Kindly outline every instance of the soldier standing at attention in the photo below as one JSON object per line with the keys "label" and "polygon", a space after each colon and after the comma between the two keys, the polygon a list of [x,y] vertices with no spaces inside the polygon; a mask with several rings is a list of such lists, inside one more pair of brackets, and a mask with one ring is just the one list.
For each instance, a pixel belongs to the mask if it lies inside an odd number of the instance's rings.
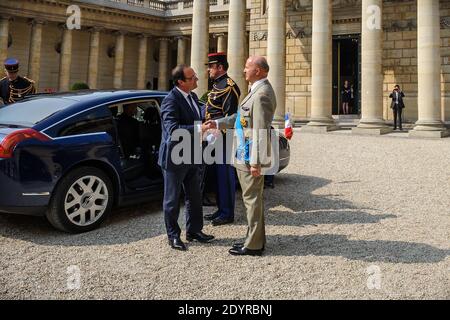
{"label": "soldier standing at attention", "polygon": [[7,76],[0,80],[0,96],[2,100],[5,105],[17,102],[23,99],[25,96],[36,93],[36,90],[34,85],[34,81],[27,78],[18,75],[19,67],[19,61],[16,59],[10,58],[5,60],[4,65],[6,75]]}
{"label": "soldier standing at attention", "polygon": [[[213,83],[212,89],[208,96],[208,100],[206,106],[205,119],[206,121],[218,119],[235,114],[238,110],[240,90],[235,82],[226,74],[229,67],[226,54],[222,52],[208,55],[208,68],[209,76]],[[217,188],[216,198],[218,210],[212,214],[205,215],[205,220],[211,220],[213,226],[217,226],[232,223],[234,222],[235,193],[236,183],[236,179],[234,169],[231,165],[226,163],[226,146],[225,135],[222,131],[223,141],[223,164],[215,164]]]}

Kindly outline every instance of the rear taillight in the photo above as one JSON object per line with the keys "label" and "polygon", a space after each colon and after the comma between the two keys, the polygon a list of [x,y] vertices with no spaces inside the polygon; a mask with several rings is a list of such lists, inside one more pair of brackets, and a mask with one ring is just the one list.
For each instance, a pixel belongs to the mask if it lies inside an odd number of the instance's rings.
{"label": "rear taillight", "polygon": [[13,154],[15,147],[20,143],[26,140],[35,139],[41,141],[49,141],[50,139],[45,135],[33,129],[24,129],[22,130],[15,131],[8,135],[1,141],[0,146],[0,158],[11,158]]}

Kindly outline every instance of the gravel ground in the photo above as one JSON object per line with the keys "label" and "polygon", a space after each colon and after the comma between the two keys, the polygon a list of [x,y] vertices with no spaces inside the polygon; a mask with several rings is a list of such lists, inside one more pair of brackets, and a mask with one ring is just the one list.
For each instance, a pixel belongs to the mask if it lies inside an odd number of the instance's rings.
{"label": "gravel ground", "polygon": [[99,230],[80,235],[68,235],[53,230],[45,220],[33,217],[0,215],[0,299],[281,299],[450,299],[450,219],[449,214],[450,140],[418,140],[395,137],[362,137],[340,132],[325,135],[296,133],[291,143],[292,150],[290,166],[276,178],[276,189],[265,192],[267,245],[264,257],[232,257],[227,252],[232,242],[240,240],[247,230],[241,198],[237,195],[237,220],[235,224],[216,228],[207,225],[204,230],[215,235],[217,240],[209,245],[191,244],[187,253],[171,250],[167,243],[160,203],[155,203],[115,211]]}

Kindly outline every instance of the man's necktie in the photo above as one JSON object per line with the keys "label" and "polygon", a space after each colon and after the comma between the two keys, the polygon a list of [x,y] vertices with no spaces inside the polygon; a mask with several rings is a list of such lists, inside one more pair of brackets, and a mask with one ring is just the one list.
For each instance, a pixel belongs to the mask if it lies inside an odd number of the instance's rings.
{"label": "man's necktie", "polygon": [[193,100],[191,95],[188,95],[188,100],[191,107],[195,113],[198,117],[200,120],[201,118],[201,116],[196,105]]}

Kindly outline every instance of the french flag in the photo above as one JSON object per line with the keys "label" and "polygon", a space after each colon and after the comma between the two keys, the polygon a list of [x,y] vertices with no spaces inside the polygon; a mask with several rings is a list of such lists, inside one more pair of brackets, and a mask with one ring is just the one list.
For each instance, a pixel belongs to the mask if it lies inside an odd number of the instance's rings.
{"label": "french flag", "polygon": [[291,122],[290,115],[289,113],[286,113],[285,118],[285,128],[284,132],[285,136],[289,141],[292,138],[293,134],[293,130]]}

